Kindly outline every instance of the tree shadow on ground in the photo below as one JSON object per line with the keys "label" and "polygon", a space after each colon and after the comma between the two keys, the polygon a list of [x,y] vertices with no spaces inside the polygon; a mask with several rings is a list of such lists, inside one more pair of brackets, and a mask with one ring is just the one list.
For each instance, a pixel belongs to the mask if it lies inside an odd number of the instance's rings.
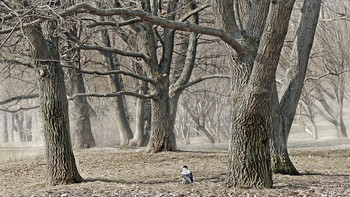
{"label": "tree shadow on ground", "polygon": [[[305,182],[301,182],[297,180],[291,182],[287,184],[279,185],[272,187],[275,189],[309,189],[315,187],[315,185],[321,185],[325,184],[324,181],[325,177],[334,177],[342,177],[342,179],[350,179],[350,174],[329,174],[314,172],[303,172],[305,173],[301,173],[298,175],[281,175],[284,176],[300,177],[305,176],[305,177],[310,176],[318,176],[318,178],[317,179],[308,181],[306,185]],[[282,183],[285,181],[281,181]]]}

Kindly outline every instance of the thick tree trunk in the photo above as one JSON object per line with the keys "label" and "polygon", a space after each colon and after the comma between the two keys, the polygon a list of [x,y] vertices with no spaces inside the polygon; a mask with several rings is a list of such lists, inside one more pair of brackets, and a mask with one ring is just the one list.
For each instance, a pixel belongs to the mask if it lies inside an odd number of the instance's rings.
{"label": "thick tree trunk", "polygon": [[51,21],[42,23],[42,29],[38,26],[30,26],[25,28],[25,33],[30,42],[32,56],[36,61],[36,69],[38,73],[38,80],[40,104],[41,112],[43,120],[44,132],[44,137],[45,135],[48,175],[48,183],[54,185],[81,182],[82,178],[79,174],[76,166],[73,151],[71,145],[69,129],[68,104],[64,79],[64,74],[61,66],[59,62],[58,39],[53,36],[56,25]]}
{"label": "thick tree trunk", "polygon": [[2,138],[3,136],[3,143],[8,143],[9,141],[8,125],[7,115],[6,112],[3,112],[3,116],[2,114],[3,120],[3,133]]}
{"label": "thick tree trunk", "polygon": [[170,98],[170,113],[169,128],[169,132],[172,148],[172,150],[176,150],[177,148],[176,142],[175,127],[176,116],[178,104],[179,99],[180,95],[181,94],[176,94]]}
{"label": "thick tree trunk", "polygon": [[165,77],[160,77],[156,86],[151,85],[150,90],[151,94],[158,96],[151,101],[152,112],[151,123],[151,134],[149,143],[146,152],[156,153],[166,151],[173,151],[169,135],[170,108],[169,103],[169,79],[166,75]]}
{"label": "thick tree trunk", "polygon": [[[229,163],[228,186],[253,187],[260,187],[271,188],[273,184],[272,181],[272,176],[269,139],[270,141],[271,117],[271,93],[281,50],[288,27],[291,12],[294,4],[294,0],[288,1],[275,1],[271,3],[266,25],[259,44],[252,70],[246,85],[241,87],[242,93],[236,96],[233,105],[232,125],[229,152]],[[246,63],[240,64],[244,68]]]}

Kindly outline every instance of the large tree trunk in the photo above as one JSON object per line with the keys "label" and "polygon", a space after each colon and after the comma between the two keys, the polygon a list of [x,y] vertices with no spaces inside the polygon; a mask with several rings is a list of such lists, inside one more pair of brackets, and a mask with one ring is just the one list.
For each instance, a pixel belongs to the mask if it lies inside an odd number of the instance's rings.
{"label": "large tree trunk", "polygon": [[172,151],[172,146],[170,141],[169,132],[169,119],[170,115],[169,96],[169,77],[159,78],[156,86],[151,85],[150,90],[151,94],[157,95],[157,98],[151,100],[151,106],[152,111],[151,124],[151,134],[149,143],[146,152],[150,152],[154,153],[166,151]]}
{"label": "large tree trunk", "polygon": [[79,174],[75,162],[75,160],[71,144],[69,128],[68,105],[64,80],[64,74],[59,60],[58,41],[57,37],[53,37],[56,26],[52,21],[42,23],[42,27],[36,26],[30,26],[25,28],[25,34],[30,42],[32,58],[36,60],[36,68],[38,75],[38,80],[40,104],[41,112],[43,120],[44,132],[44,137],[45,135],[48,175],[48,183],[53,185],[60,184],[66,184],[70,183],[81,182],[82,178]]}
{"label": "large tree trunk", "polygon": [[294,42],[290,57],[289,67],[285,76],[282,89],[283,95],[280,104],[281,128],[280,134],[283,138],[284,143],[278,139],[281,143],[273,142],[276,146],[272,149],[273,169],[275,173],[290,174],[299,174],[289,158],[287,148],[287,143],[289,134],[300,97],[307,68],[309,56],[313,42],[318,19],[321,2],[321,0],[305,0],[302,10],[303,10],[303,14],[297,32]]}
{"label": "large tree trunk", "polygon": [[2,136],[3,138],[3,143],[8,143],[9,141],[8,125],[7,115],[6,112],[3,112],[3,132]]}
{"label": "large tree trunk", "polygon": [[[265,28],[261,38],[254,62],[252,70],[246,85],[241,86],[241,94],[237,94],[233,104],[232,124],[229,152],[229,163],[228,186],[251,187],[262,187],[271,188],[273,184],[272,181],[272,175],[269,139],[270,141],[271,117],[271,91],[281,51],[287,31],[291,12],[294,4],[294,0],[289,1],[273,1],[270,6],[270,9]],[[247,62],[242,62],[241,67],[246,67]]]}
{"label": "large tree trunk", "polygon": [[[144,46],[143,51],[150,57],[148,62],[147,62],[145,71],[148,77],[152,77],[157,82],[150,85],[150,94],[156,96],[151,102],[152,117],[151,118],[151,131],[150,140],[146,151],[154,153],[165,151],[173,151],[173,147],[171,143],[169,130],[170,112],[170,108],[169,89],[170,83],[169,78],[174,46],[174,30],[165,28],[163,30],[163,34],[162,55],[158,63],[157,48],[157,37],[153,29],[152,25],[146,25],[142,34],[143,44]],[[177,1],[169,1],[167,7],[167,13],[173,13],[176,9]],[[149,2],[144,5],[145,10],[150,13],[156,14],[157,10],[157,6],[152,8]],[[165,16],[169,20],[175,20],[175,14]]]}

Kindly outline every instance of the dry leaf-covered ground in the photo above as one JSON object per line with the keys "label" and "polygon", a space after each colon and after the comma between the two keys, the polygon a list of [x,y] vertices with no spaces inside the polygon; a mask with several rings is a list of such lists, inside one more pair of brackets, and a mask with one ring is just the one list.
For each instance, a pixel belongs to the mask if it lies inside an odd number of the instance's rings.
{"label": "dry leaf-covered ground", "polygon": [[[227,151],[216,150],[171,152],[155,154],[145,154],[139,149],[97,148],[75,151],[78,168],[85,181],[84,183],[58,186],[46,186],[45,182],[46,164],[43,156],[32,157],[20,161],[0,164],[0,196],[131,196],[247,196],[251,195],[262,196],[350,196],[350,146],[337,148],[324,148],[317,151],[310,149],[292,149],[291,157],[296,167],[302,174],[301,176],[273,175],[274,189],[247,189],[233,188],[229,189],[225,187],[225,177],[227,169]],[[195,183],[186,185],[181,182],[180,171],[184,163],[194,172]]]}

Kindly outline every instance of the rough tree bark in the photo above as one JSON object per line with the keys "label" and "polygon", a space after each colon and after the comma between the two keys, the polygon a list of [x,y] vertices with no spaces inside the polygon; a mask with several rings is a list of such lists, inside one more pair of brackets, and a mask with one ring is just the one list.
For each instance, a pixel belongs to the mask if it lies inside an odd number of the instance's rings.
{"label": "rough tree bark", "polygon": [[241,32],[236,23],[233,8],[233,2],[229,1],[216,1],[219,19],[225,31],[236,38],[241,37],[241,43],[244,47],[244,53],[232,53],[233,71],[232,77],[234,81],[233,94],[233,105],[231,134],[229,148],[229,170],[227,178],[227,186],[250,187],[262,187],[271,188],[273,184],[272,179],[271,163],[269,142],[270,136],[270,120],[271,108],[270,97],[281,50],[288,27],[288,23],[295,0],[288,1],[272,1],[271,4],[267,1],[253,1],[251,5],[250,17],[246,26],[245,35]]}
{"label": "rough tree bark", "polygon": [[[151,131],[150,140],[146,152],[150,152],[155,153],[165,151],[172,151],[173,147],[171,144],[169,133],[169,119],[170,115],[169,92],[170,82],[169,77],[174,45],[174,30],[166,28],[164,28],[163,43],[162,49],[163,53],[158,64],[157,49],[157,38],[152,25],[146,24],[148,25],[144,25],[145,30],[143,33],[144,52],[151,58],[147,63],[147,67],[145,70],[147,76],[156,80],[156,83],[149,86],[151,95],[156,95],[156,98],[151,100],[151,109],[152,113],[151,120]],[[168,4],[167,13],[173,13],[176,9],[177,1],[170,1]],[[153,13],[151,5],[146,3],[145,6],[145,10],[150,13],[157,14],[157,8]],[[170,15],[165,17],[170,20],[174,20],[176,15]]]}
{"label": "rough tree bark", "polygon": [[299,174],[290,159],[288,154],[287,147],[288,136],[291,128],[299,101],[303,86],[309,58],[309,56],[312,46],[317,25],[320,8],[321,4],[321,0],[305,0],[302,10],[302,17],[297,31],[292,50],[290,55],[289,66],[285,75],[282,87],[282,97],[280,103],[279,112],[280,116],[279,120],[281,121],[279,129],[273,129],[272,147],[272,165],[275,173],[289,174],[294,175]]}
{"label": "rough tree bark", "polygon": [[39,26],[29,26],[24,29],[25,35],[29,40],[31,48],[32,57],[36,62],[35,68],[37,72],[39,90],[40,106],[43,122],[46,150],[48,174],[48,183],[52,185],[74,183],[82,181],[82,177],[79,174],[75,162],[75,160],[71,144],[69,128],[68,105],[64,80],[64,74],[59,60],[58,43],[58,38],[53,36],[56,26],[54,21],[48,21]]}

